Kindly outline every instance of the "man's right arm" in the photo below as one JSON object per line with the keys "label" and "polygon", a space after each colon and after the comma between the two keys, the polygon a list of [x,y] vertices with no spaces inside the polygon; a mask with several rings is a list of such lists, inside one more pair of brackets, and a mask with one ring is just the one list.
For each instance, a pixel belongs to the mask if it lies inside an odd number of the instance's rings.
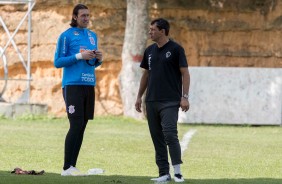
{"label": "man's right arm", "polygon": [[60,68],[64,67],[69,66],[77,62],[78,60],[76,56],[76,55],[67,56],[68,50],[68,39],[66,35],[62,34],[59,38],[57,44],[57,46],[54,60],[54,64],[56,68]]}
{"label": "man's right arm", "polygon": [[141,107],[142,101],[142,97],[147,87],[148,79],[148,70],[145,70],[141,78],[140,85],[139,84],[139,89],[136,102],[135,105],[136,111],[141,112],[142,112]]}

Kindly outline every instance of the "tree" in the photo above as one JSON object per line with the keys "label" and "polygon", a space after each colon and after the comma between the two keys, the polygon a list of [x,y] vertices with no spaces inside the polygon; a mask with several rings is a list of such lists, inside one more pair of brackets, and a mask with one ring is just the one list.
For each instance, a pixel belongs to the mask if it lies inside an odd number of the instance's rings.
{"label": "tree", "polygon": [[122,53],[122,68],[119,77],[119,82],[121,97],[123,103],[124,115],[129,117],[140,118],[144,116],[140,113],[136,112],[135,107],[135,102],[137,95],[142,72],[141,68],[139,66],[142,59],[144,50],[146,46],[148,33],[148,0],[127,0],[127,13],[125,35]]}

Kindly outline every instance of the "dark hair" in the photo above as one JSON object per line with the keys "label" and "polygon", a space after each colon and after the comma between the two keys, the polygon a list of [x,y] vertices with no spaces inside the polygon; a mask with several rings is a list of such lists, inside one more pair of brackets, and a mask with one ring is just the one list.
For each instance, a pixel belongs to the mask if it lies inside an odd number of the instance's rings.
{"label": "dark hair", "polygon": [[76,21],[73,17],[74,15],[77,16],[78,16],[78,11],[81,9],[88,9],[88,7],[86,5],[82,4],[77,4],[74,8],[73,10],[72,19],[70,25],[72,27],[77,27],[77,19]]}
{"label": "dark hair", "polygon": [[168,21],[162,18],[160,18],[153,20],[151,23],[151,25],[157,24],[155,25],[157,26],[159,30],[164,29],[165,31],[165,35],[168,36],[169,32],[170,26]]}

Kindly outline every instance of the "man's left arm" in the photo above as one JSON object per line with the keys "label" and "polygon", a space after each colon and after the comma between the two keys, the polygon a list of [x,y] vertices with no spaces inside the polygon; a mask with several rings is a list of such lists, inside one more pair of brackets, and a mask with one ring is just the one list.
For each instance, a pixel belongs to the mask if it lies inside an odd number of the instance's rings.
{"label": "man's left arm", "polygon": [[96,56],[95,60],[96,58],[95,67],[95,68],[101,65],[103,61],[103,55],[102,51],[98,50],[95,51]]}
{"label": "man's left arm", "polygon": [[184,112],[188,111],[190,106],[189,101],[189,94],[190,80],[190,76],[189,72],[188,67],[180,67],[180,71],[182,76],[182,95],[181,99],[180,106],[183,112],[184,110]]}
{"label": "man's left arm", "polygon": [[92,35],[95,41],[94,41],[96,45],[96,50],[94,51],[95,55],[94,61],[95,63],[95,68],[96,68],[102,64],[103,60],[103,55],[102,51],[98,49],[98,38],[96,34],[97,33],[92,32],[93,35]]}

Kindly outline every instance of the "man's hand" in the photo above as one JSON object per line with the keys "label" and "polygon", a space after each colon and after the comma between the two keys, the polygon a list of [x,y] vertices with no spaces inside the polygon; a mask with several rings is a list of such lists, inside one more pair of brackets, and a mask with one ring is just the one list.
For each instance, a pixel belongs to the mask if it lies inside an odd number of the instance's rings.
{"label": "man's hand", "polygon": [[89,50],[86,50],[81,53],[82,54],[82,58],[85,60],[90,60],[95,58],[96,56],[96,55],[93,51]]}
{"label": "man's hand", "polygon": [[137,98],[135,105],[135,108],[137,112],[141,113],[142,112],[141,108],[142,100],[141,98]]}
{"label": "man's hand", "polygon": [[187,112],[189,110],[190,106],[188,99],[182,97],[181,99],[180,106],[182,110],[182,111]]}
{"label": "man's hand", "polygon": [[103,59],[103,56],[101,51],[100,50],[96,50],[95,53],[95,57],[100,61],[104,60]]}

